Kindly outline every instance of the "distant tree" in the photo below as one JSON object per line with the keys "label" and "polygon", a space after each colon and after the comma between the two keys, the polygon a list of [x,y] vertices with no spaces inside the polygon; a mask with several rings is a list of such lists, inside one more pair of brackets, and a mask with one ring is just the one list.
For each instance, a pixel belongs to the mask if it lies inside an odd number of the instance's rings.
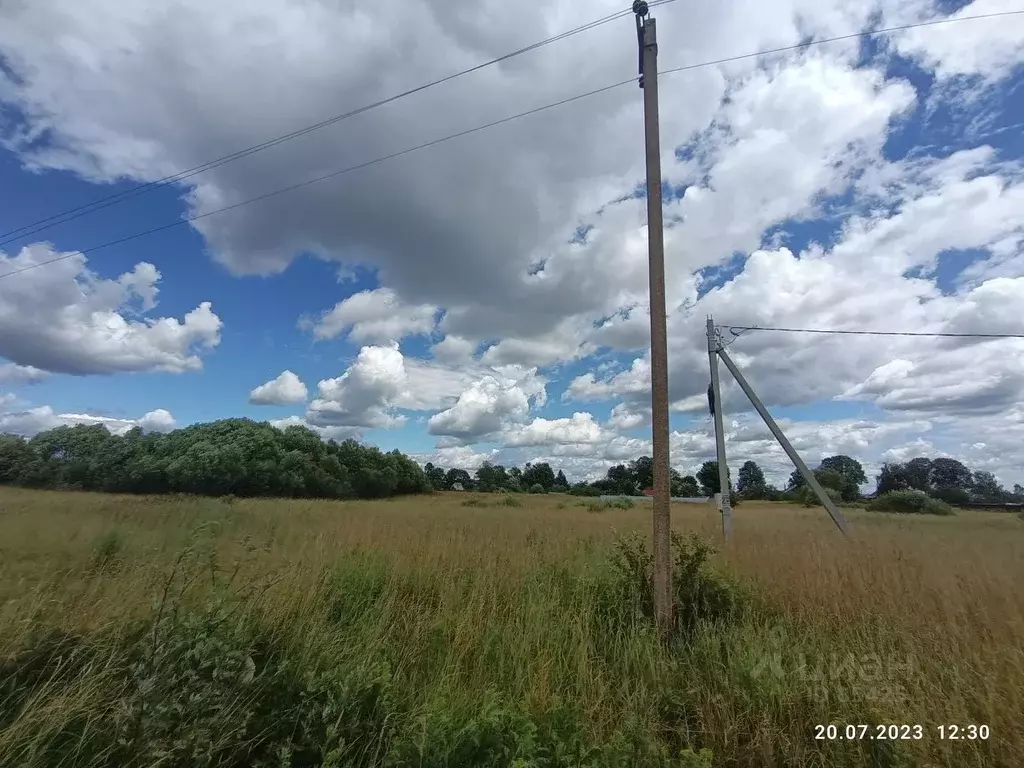
{"label": "distant tree", "polygon": [[697,497],[699,494],[699,486],[696,478],[690,475],[684,477],[673,467],[670,471],[670,494],[674,497]]}
{"label": "distant tree", "polygon": [[456,484],[460,485],[462,489],[468,491],[473,490],[474,486],[473,480],[468,471],[460,468],[452,468],[446,473],[445,484],[448,489],[452,489]]}
{"label": "distant tree", "polygon": [[1014,484],[1012,494],[1013,500],[1024,502],[1024,487],[1020,484]]}
{"label": "distant tree", "polygon": [[607,470],[606,481],[605,486],[608,493],[626,495],[638,495],[642,489],[638,487],[635,476],[629,467],[620,464],[612,467]]}
{"label": "distant tree", "polygon": [[714,494],[719,493],[721,489],[718,471],[718,465],[717,461],[705,461],[696,474],[696,479],[699,481],[701,494],[708,497],[714,496]]}
{"label": "distant tree", "polygon": [[563,471],[559,470],[555,478],[554,487],[558,489],[563,492],[568,490],[569,484],[565,475]]}
{"label": "distant tree", "polygon": [[44,478],[44,464],[40,457],[32,450],[24,439],[11,435],[0,435],[0,484],[45,485],[45,482],[38,482]]}
{"label": "distant tree", "polygon": [[889,492],[908,490],[910,488],[904,465],[897,462],[883,464],[876,478],[876,497]]}
{"label": "distant tree", "polygon": [[568,492],[573,495],[585,497],[592,497],[601,495],[601,489],[592,483],[581,482],[572,485]]}
{"label": "distant tree", "polygon": [[522,481],[522,471],[520,468],[513,466],[507,470],[507,479],[509,491],[518,492],[525,490]]}
{"label": "distant tree", "polygon": [[787,486],[787,490],[793,491],[802,487],[806,484],[805,480],[799,470],[793,470],[788,480]]}
{"label": "distant tree", "polygon": [[435,467],[432,463],[428,462],[424,467],[424,472],[428,482],[433,490],[440,491],[451,489],[447,485],[445,471],[439,467]]}
{"label": "distant tree", "polygon": [[765,486],[764,491],[763,499],[767,501],[780,501],[782,498],[782,493],[774,484],[769,484]]}
{"label": "distant tree", "polygon": [[958,460],[943,457],[932,460],[930,480],[933,489],[959,489],[970,493],[973,483],[973,476],[970,470]]}
{"label": "distant tree", "polygon": [[985,471],[974,471],[973,478],[970,494],[976,500],[980,501],[1001,502],[1007,494],[1005,490],[991,472]]}
{"label": "distant tree", "polygon": [[527,464],[524,468],[522,475],[522,484],[530,488],[534,485],[540,485],[546,493],[551,490],[555,482],[555,475],[549,464],[545,462],[534,464]]}
{"label": "distant tree", "polygon": [[739,494],[748,499],[763,499],[766,485],[764,474],[760,467],[753,460],[747,460],[741,467],[738,475],[737,490]]}
{"label": "distant tree", "polygon": [[494,492],[507,489],[509,485],[509,479],[506,471],[504,467],[500,465],[495,465],[486,460],[476,472],[476,490],[483,492]]}
{"label": "distant tree", "polygon": [[637,489],[641,491],[652,488],[654,483],[653,474],[653,459],[648,456],[641,456],[638,459],[631,461],[628,467],[631,477],[631,482]]}
{"label": "distant tree", "polygon": [[927,458],[919,457],[910,460],[903,465],[908,488],[928,493],[932,490],[931,478],[932,472],[932,460]]}
{"label": "distant tree", "polygon": [[827,457],[821,461],[818,469],[837,472],[842,477],[842,482],[838,489],[843,501],[854,501],[860,497],[860,486],[867,482],[867,477],[860,462],[846,455],[836,455]]}
{"label": "distant tree", "polygon": [[839,494],[847,482],[841,473],[832,469],[819,468],[812,471],[819,484],[826,488],[834,490]]}

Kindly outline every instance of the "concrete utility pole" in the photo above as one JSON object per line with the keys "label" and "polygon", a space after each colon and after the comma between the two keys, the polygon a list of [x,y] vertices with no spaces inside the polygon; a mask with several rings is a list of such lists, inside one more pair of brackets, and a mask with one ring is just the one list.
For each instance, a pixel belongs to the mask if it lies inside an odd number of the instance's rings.
{"label": "concrete utility pole", "polygon": [[718,354],[750,401],[803,477],[825,507],[833,521],[842,533],[846,534],[846,521],[841,513],[818,482],[814,475],[793,447],[769,413],[752,388],[725,350],[719,347]]}
{"label": "concrete utility pole", "polygon": [[732,535],[731,504],[728,467],[726,453],[722,403],[717,355],[722,347],[719,333],[710,315],[707,320],[707,332],[713,409],[713,417],[716,442],[717,465],[720,484],[720,493],[723,537],[727,539]]}
{"label": "concrete utility pole", "polygon": [[649,307],[651,334],[652,439],[653,447],[653,539],[654,561],[653,592],[656,615],[660,627],[667,632],[673,624],[673,607],[671,595],[670,513],[669,400],[668,393],[666,295],[665,284],[661,168],[658,99],[657,41],[655,19],[647,18],[648,6],[643,0],[637,0],[633,3],[640,49],[639,84],[644,91],[644,102],[649,262]]}

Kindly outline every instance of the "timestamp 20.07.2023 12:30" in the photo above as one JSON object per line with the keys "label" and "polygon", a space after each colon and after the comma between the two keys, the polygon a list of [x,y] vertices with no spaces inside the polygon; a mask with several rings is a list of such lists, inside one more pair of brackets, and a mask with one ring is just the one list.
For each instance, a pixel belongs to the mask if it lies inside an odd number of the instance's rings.
{"label": "timestamp 20.07.2023 12:30", "polygon": [[930,727],[917,724],[853,724],[841,725],[831,724],[825,725],[819,724],[814,726],[814,739],[819,740],[922,740],[929,730],[943,740],[987,740],[990,735],[989,725],[979,724],[942,724]]}

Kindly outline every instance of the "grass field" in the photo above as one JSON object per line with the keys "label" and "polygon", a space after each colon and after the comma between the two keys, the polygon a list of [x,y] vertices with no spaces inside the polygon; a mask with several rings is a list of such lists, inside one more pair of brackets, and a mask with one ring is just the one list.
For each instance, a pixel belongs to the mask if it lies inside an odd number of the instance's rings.
{"label": "grass field", "polygon": [[[975,512],[944,518],[847,511],[854,533],[843,541],[822,510],[745,502],[734,511],[735,540],[720,548],[717,515],[710,506],[680,505],[672,510],[675,531],[698,535],[720,550],[703,563],[700,545],[682,539],[676,585],[680,630],[666,640],[652,629],[644,583],[646,556],[623,535],[649,536],[649,507],[592,511],[573,497],[444,494],[370,503],[133,497],[2,489],[0,496],[0,766],[282,766],[346,765],[1024,766],[1024,522],[1013,515]],[[921,739],[815,739],[815,726],[833,723],[844,736],[847,725],[922,725]],[[988,739],[940,739],[941,724],[989,726]]]}

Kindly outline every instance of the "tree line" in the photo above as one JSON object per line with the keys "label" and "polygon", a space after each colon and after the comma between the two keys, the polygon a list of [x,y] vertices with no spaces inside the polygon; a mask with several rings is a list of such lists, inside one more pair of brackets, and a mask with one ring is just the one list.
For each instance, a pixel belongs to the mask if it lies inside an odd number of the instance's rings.
{"label": "tree line", "polygon": [[1012,490],[1005,489],[991,472],[980,470],[973,471],[956,459],[941,457],[936,459],[915,458],[903,463],[894,462],[883,464],[877,479],[877,495],[894,491],[917,490],[953,505],[972,503],[1005,503],[1024,502],[1024,486],[1015,483]]}
{"label": "tree line", "polygon": [[[520,492],[542,493],[561,492],[584,496],[611,495],[639,495],[653,486],[653,461],[651,457],[642,456],[635,460],[610,467],[604,477],[590,482],[569,483],[562,469],[555,471],[548,462],[526,463],[522,469],[516,466],[507,467],[486,461],[473,473],[461,468],[446,469],[427,463],[423,469],[431,487],[438,491],[458,489],[470,491],[515,493]],[[707,462],[696,475],[683,475],[675,469],[670,470],[671,495],[681,497],[710,496],[719,491],[716,462]],[[706,470],[707,464],[712,466],[711,474]]]}
{"label": "tree line", "polygon": [[[561,469],[556,472],[547,462],[527,463],[523,469],[484,462],[474,474],[459,468],[445,469],[429,463],[424,467],[427,479],[433,490],[475,490],[485,492],[565,492],[577,495],[639,495],[653,486],[653,462],[650,456],[642,456],[635,460],[610,467],[602,478],[589,482],[569,483]],[[970,470],[958,460],[917,458],[904,464],[886,463],[876,477],[875,495],[904,490],[918,490],[950,504],[1024,502],[1024,489],[1018,484],[1010,491],[1004,490],[991,472]],[[784,489],[767,483],[763,470],[755,461],[749,460],[741,464],[735,486],[730,480],[729,488],[732,499],[815,502],[816,498],[800,473],[794,469]],[[849,456],[840,454],[826,457],[812,471],[817,480],[835,502],[854,502],[862,497],[861,488],[869,482],[861,462]],[[694,474],[684,475],[674,468],[670,470],[671,495],[679,497],[710,497],[721,491],[717,461],[705,461]]]}
{"label": "tree line", "polygon": [[[461,468],[443,469],[428,462],[423,468],[398,450],[386,452],[353,441],[324,441],[314,432],[300,425],[281,429],[247,419],[228,419],[186,427],[167,433],[144,433],[138,427],[116,436],[101,425],[61,427],[27,438],[0,434],[0,484],[45,488],[157,494],[178,492],[211,495],[325,498],[369,498],[457,489],[491,492],[564,492],[579,495],[639,495],[653,486],[653,461],[648,455],[610,467],[601,479],[570,484],[561,468],[557,471],[547,462],[528,463],[522,468],[485,462],[473,473]],[[876,478],[876,495],[913,489],[950,504],[1024,502],[1024,489],[1018,484],[1007,492],[990,471],[973,471],[953,458],[915,458],[903,463],[885,463]],[[733,499],[814,501],[801,475],[794,470],[784,490],[767,483],[762,469],[753,460],[742,463],[735,486],[728,484]],[[813,471],[818,481],[837,502],[857,500],[868,479],[860,462],[844,454],[825,457]],[[671,495],[679,497],[710,497],[720,491],[717,461],[706,461],[691,475],[671,469]]]}
{"label": "tree line", "polygon": [[186,493],[216,496],[322,498],[377,498],[430,491],[430,485],[419,464],[396,450],[386,453],[351,440],[326,442],[306,427],[295,425],[282,430],[267,423],[243,419],[228,419],[181,428],[166,434],[144,433],[137,427],[122,435],[113,435],[102,425],[59,427],[27,439],[12,435],[0,435],[0,483],[46,489],[73,489],[146,494]]}

